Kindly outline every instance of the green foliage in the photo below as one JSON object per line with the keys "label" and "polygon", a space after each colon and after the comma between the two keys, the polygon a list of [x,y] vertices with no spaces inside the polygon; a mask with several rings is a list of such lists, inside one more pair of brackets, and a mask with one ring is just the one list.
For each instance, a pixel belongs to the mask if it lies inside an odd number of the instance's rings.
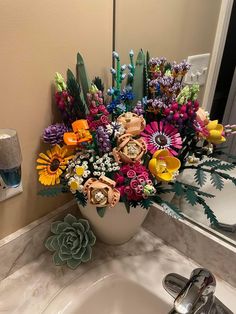
{"label": "green foliage", "polygon": [[210,167],[214,167],[218,166],[221,162],[220,160],[216,159],[210,159],[208,160],[207,160],[203,162],[200,164],[199,163],[199,167],[205,166]]}
{"label": "green foliage", "polygon": [[173,186],[173,189],[175,193],[177,196],[181,196],[184,192],[184,190],[181,183],[177,181],[176,181]]}
{"label": "green foliage", "polygon": [[50,197],[54,197],[64,192],[62,190],[63,187],[60,185],[58,186],[53,186],[43,189],[38,192],[38,195],[43,196]]}
{"label": "green foliage", "polygon": [[218,225],[218,221],[214,213],[206,203],[204,199],[200,197],[198,197],[198,203],[202,206],[207,217],[213,225],[217,226]]}
{"label": "green foliage", "polygon": [[[87,97],[87,93],[88,95],[91,84],[88,78],[86,70],[85,63],[81,54],[78,51],[77,56],[77,63],[76,67],[77,77],[77,81],[81,83],[83,94],[83,98],[86,103]],[[89,111],[87,110],[89,109],[85,108],[87,112]]]}
{"label": "green foliage", "polygon": [[98,214],[101,218],[104,217],[107,207],[96,207],[97,212]]}
{"label": "green foliage", "polygon": [[206,182],[207,177],[205,172],[200,168],[199,167],[195,173],[194,178],[197,184],[201,186],[202,187]]}
{"label": "green foliage", "polygon": [[236,166],[236,165],[235,165],[231,163],[222,163],[218,165],[217,166],[217,170],[229,171],[234,169]]}
{"label": "green foliage", "polygon": [[186,200],[187,200],[189,204],[193,206],[197,204],[198,197],[196,193],[193,189],[186,189],[186,191],[184,195]]}
{"label": "green foliage", "polygon": [[86,116],[86,106],[84,102],[82,100],[80,96],[80,92],[81,92],[79,83],[76,80],[74,76],[74,75],[70,69],[68,69],[67,72],[67,88],[71,96],[73,96],[74,100],[74,104],[73,102],[75,113],[74,111],[75,117],[76,119],[83,118],[87,117]]}
{"label": "green foliage", "polygon": [[104,90],[104,83],[103,83],[101,78],[99,77],[95,77],[93,81],[93,82],[96,86],[98,89],[99,90],[103,92]]}
{"label": "green foliage", "polygon": [[138,101],[142,101],[144,92],[144,79],[143,81],[145,62],[145,56],[142,50],[140,50],[137,57],[135,68],[135,70],[133,82],[133,90],[134,98],[132,101],[132,107],[136,105]]}
{"label": "green foliage", "polygon": [[145,209],[148,209],[152,206],[153,202],[151,198],[146,198],[148,199],[142,199],[140,202],[141,207]]}
{"label": "green foliage", "polygon": [[92,247],[96,243],[96,238],[92,231],[90,230],[90,226],[88,221],[84,219],[78,219],[74,216],[70,214],[66,215],[62,221],[56,221],[51,224],[51,229],[52,235],[47,238],[45,242],[45,246],[49,251],[54,252],[53,257],[53,262],[58,266],[66,264],[69,268],[74,269],[78,267],[82,263],[88,262],[91,258],[92,252]]}
{"label": "green foliage", "polygon": [[80,192],[76,191],[75,196],[76,199],[79,204],[80,205],[84,207],[86,206],[87,202],[87,200],[84,194]]}
{"label": "green foliage", "polygon": [[217,172],[213,172],[212,174],[211,172],[211,182],[216,189],[221,190],[223,189],[224,185],[223,179],[222,178]]}

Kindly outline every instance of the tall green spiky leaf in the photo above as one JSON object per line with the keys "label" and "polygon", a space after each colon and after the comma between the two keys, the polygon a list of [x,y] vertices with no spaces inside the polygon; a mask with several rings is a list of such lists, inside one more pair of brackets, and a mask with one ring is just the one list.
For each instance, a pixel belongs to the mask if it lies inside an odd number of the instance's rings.
{"label": "tall green spiky leaf", "polygon": [[136,61],[134,77],[133,82],[133,88],[134,98],[131,105],[133,108],[137,103],[138,101],[142,101],[144,94],[144,80],[143,80],[145,64],[145,56],[142,50],[140,50],[137,57]]}
{"label": "tall green spiky leaf", "polygon": [[87,93],[88,93],[91,86],[91,84],[86,72],[86,69],[84,61],[82,56],[78,51],[77,56],[77,63],[76,67],[77,73],[77,81],[81,83],[83,94],[83,98],[86,103],[87,100]]}
{"label": "tall green spiky leaf", "polygon": [[202,187],[206,182],[207,177],[205,172],[200,168],[198,168],[195,173],[194,176],[194,180],[195,178],[196,183]]}
{"label": "tall green spiky leaf", "polygon": [[74,99],[74,102],[73,102],[75,113],[74,111],[75,117],[75,118],[79,119],[80,118],[85,118],[86,114],[86,106],[84,102],[82,100],[80,96],[80,94],[81,92],[79,83],[77,82],[73,73],[69,68],[67,71],[67,88],[71,96],[72,95]]}
{"label": "tall green spiky leaf", "polygon": [[222,178],[218,173],[214,172],[212,173],[211,174],[211,181],[214,187],[219,190],[222,190],[224,186],[224,183]]}

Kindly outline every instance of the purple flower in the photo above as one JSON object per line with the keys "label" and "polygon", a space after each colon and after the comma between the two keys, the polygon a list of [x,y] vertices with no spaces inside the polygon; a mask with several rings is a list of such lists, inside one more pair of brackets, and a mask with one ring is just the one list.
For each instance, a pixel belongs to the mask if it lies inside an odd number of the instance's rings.
{"label": "purple flower", "polygon": [[110,152],[112,148],[108,132],[103,126],[100,126],[97,128],[96,135],[99,151],[102,153],[105,153]]}
{"label": "purple flower", "polygon": [[140,116],[141,114],[142,116],[144,112],[143,103],[142,105],[141,101],[138,101],[136,105],[133,110],[134,113]]}
{"label": "purple flower", "polygon": [[51,144],[56,145],[54,144],[59,144],[63,142],[63,136],[65,132],[68,132],[68,128],[62,123],[56,123],[58,124],[53,124],[51,125],[44,129],[43,136],[42,136],[45,143]]}

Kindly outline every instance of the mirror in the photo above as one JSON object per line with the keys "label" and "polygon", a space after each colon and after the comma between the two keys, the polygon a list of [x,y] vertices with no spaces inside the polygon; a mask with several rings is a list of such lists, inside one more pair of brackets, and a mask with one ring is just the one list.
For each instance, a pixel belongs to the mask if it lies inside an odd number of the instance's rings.
{"label": "mirror", "polygon": [[[121,62],[125,64],[129,64],[129,57],[128,53],[132,48],[137,55],[141,47],[145,52],[148,50],[151,57],[158,57],[165,56],[168,61],[180,61],[189,57],[202,54],[210,54],[210,64],[212,65],[216,54],[221,52],[214,50],[217,42],[219,15],[221,19],[222,7],[228,1],[214,0],[181,0],[177,1],[169,0],[144,0],[146,1],[125,0],[115,1],[115,50],[119,52]],[[209,179],[209,184],[206,184],[203,190],[210,194],[214,194],[216,196],[209,200],[212,208],[220,223],[218,228],[213,227],[204,214],[202,208],[189,205],[185,198],[179,198],[172,200],[178,203],[183,212],[186,217],[212,233],[213,232],[225,240],[236,246],[236,216],[234,203],[236,199],[235,196],[236,188],[234,184],[228,180],[224,180],[225,186],[221,191],[215,189]],[[220,68],[218,81],[223,81],[228,80],[230,86],[232,80],[232,89],[227,91],[223,90],[223,99],[226,103],[222,106],[222,98],[220,104],[217,96],[221,85],[216,84],[215,96],[212,95],[213,101],[204,106],[212,109],[213,118],[217,119],[225,124],[236,124],[236,74],[232,77],[221,76],[226,72]],[[215,63],[212,73],[207,76],[205,82],[200,86],[199,101],[202,104],[205,96],[213,91],[209,91],[209,87],[213,83],[215,70],[217,66]],[[236,157],[235,144],[236,139],[230,139],[228,143],[230,147],[225,150],[232,155]],[[194,172],[189,170],[184,173],[184,179],[193,184],[193,178]],[[226,47],[229,51],[223,55],[223,59],[229,60],[229,53],[232,58],[232,46]],[[220,155],[216,157],[233,163],[236,159],[230,159],[225,155]],[[228,65],[234,73],[235,59]],[[236,178],[236,170],[233,169],[228,172]],[[234,7],[231,14],[235,14],[235,9]],[[229,23],[229,29],[233,27]],[[230,15],[230,8],[227,14]]]}

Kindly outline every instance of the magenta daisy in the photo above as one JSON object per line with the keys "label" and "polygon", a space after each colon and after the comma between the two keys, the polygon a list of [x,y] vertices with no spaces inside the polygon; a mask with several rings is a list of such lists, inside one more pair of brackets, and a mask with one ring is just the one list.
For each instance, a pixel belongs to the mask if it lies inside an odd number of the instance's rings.
{"label": "magenta daisy", "polygon": [[161,149],[165,149],[169,150],[172,155],[178,155],[177,151],[182,148],[182,140],[180,135],[175,127],[169,124],[165,124],[161,121],[158,123],[155,121],[147,125],[144,130],[141,134],[145,140],[147,144],[147,148],[153,155],[157,150]]}

